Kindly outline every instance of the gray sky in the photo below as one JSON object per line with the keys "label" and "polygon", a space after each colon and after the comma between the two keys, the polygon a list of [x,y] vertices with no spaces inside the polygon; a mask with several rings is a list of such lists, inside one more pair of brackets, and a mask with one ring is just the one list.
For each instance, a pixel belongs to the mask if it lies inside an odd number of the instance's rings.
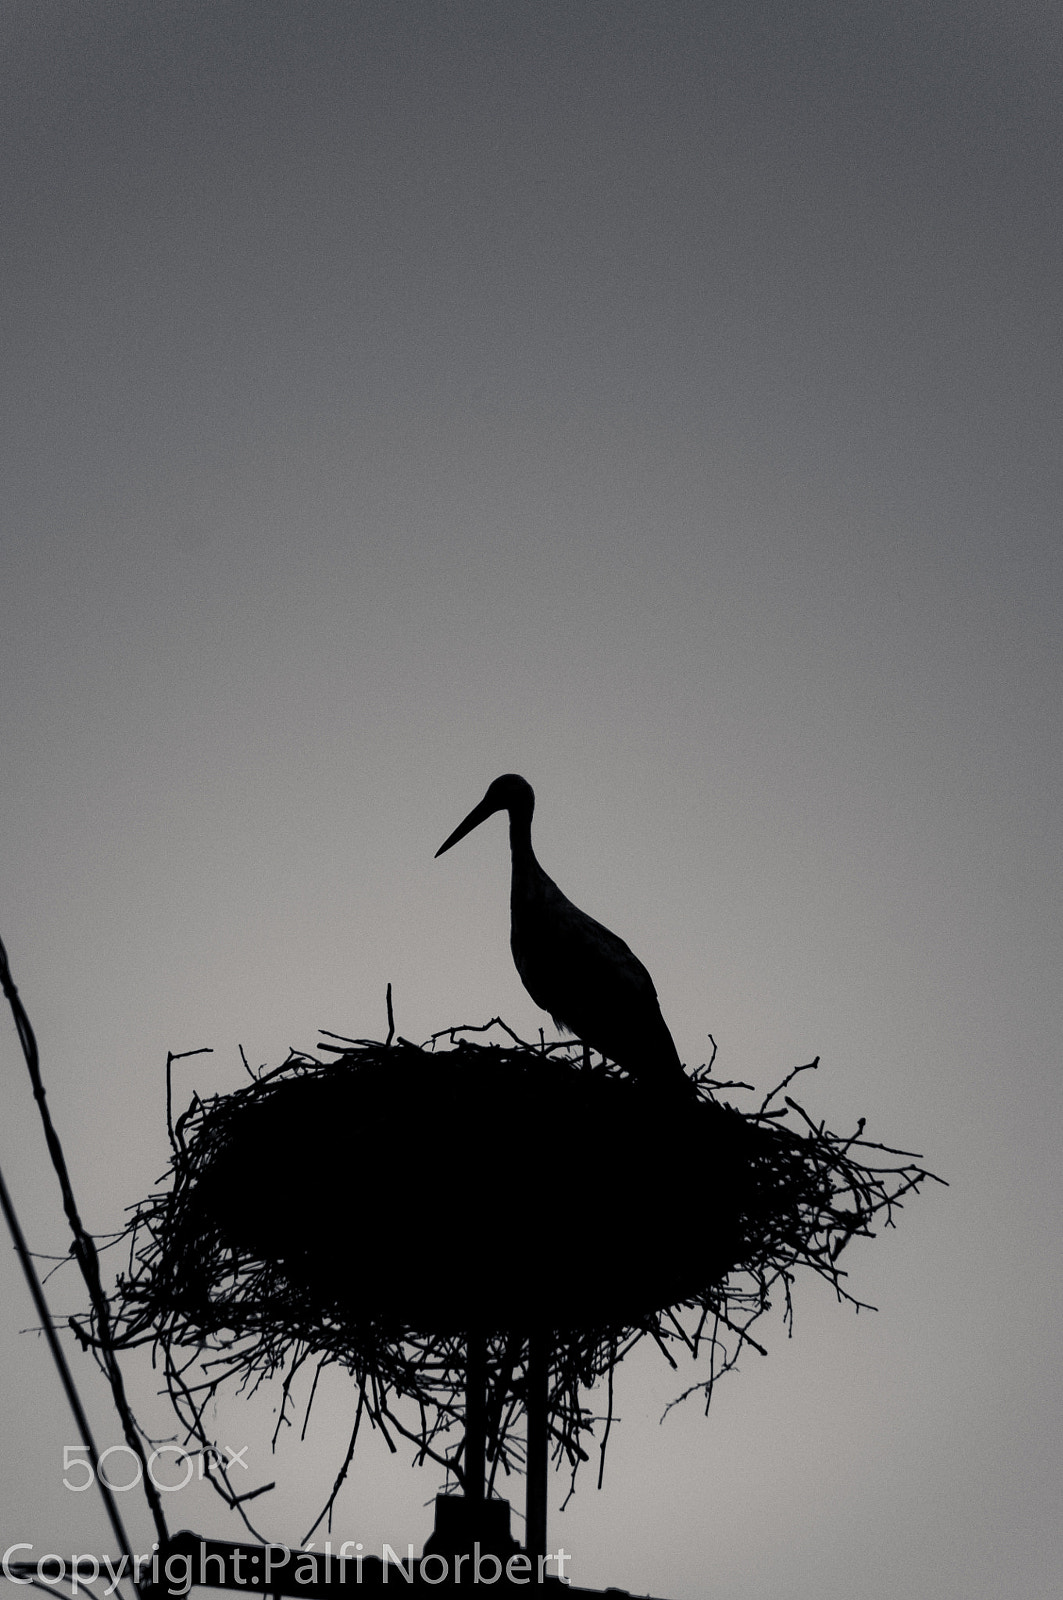
{"label": "gray sky", "polygon": [[[758,4],[74,3],[11,0],[0,18],[3,240],[0,928],[40,1039],[49,1095],[91,1227],[113,1230],[165,1167],[165,1052],[215,1047],[183,1070],[182,1094],[236,1086],[240,1056],[274,1064],[325,1029],[383,1036],[387,981],[406,1037],[499,1013],[533,1037],[541,1021],[508,956],[506,830],[498,818],[437,863],[432,853],[500,771],[522,771],[537,789],[536,848],[566,893],[628,939],[651,970],[682,1057],[696,1066],[716,1035],[721,1073],[767,1087],[818,1052],[809,1111],[921,1152],[951,1183],[910,1203],[896,1231],[851,1249],[852,1287],[881,1309],[859,1316],[799,1282],[792,1340],[776,1318],[712,1404],[657,1418],[687,1381],[647,1354],[624,1370],[603,1492],[589,1473],[550,1536],[573,1552],[575,1582],[712,1600],[1041,1600],[1060,1571],[1060,577],[1060,22],[1055,8],[1031,3]],[[10,1251],[0,1250],[4,1542],[63,1552],[112,1548],[98,1504],[63,1487],[62,1447],[75,1441]],[[248,1452],[266,1532],[298,1541],[324,1498],[346,1441],[354,1400],[338,1379],[307,1434],[268,1454],[273,1398],[221,1408],[218,1438]],[[336,1537],[422,1543],[438,1478],[371,1441],[339,1503]],[[62,1253],[68,1242],[11,1026],[6,1026],[0,1159],[36,1249]],[[171,1523],[238,1538],[219,1503],[191,1488],[169,1498]],[[374,1257],[371,1219],[354,1219],[347,1272],[415,1271]],[[120,1438],[89,1364],[78,1358],[102,1445]],[[131,1365],[148,1426],[168,1431],[151,1372]],[[61,1275],[49,1288],[58,1311],[81,1305],[77,1282]],[[125,1495],[138,1550],[152,1538],[136,1495]]]}

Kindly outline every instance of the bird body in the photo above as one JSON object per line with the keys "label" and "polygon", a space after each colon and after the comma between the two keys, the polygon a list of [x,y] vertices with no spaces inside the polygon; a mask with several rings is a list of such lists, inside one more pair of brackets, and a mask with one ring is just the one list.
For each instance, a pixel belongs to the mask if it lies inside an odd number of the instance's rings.
{"label": "bird body", "polygon": [[440,847],[439,856],[497,810],[508,810],[512,864],[511,899],[511,948],[518,973],[532,999],[552,1016],[556,1024],[598,1050],[640,1081],[661,1088],[683,1089],[693,1093],[661,1011],[651,975],[622,939],[573,904],[541,867],[532,848],[530,827],[535,795],[526,780],[512,773],[494,780],[483,799]]}

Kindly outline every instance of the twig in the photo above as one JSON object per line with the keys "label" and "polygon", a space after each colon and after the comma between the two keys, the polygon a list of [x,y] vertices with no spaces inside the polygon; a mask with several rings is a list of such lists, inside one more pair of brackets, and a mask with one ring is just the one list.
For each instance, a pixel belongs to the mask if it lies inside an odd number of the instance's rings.
{"label": "twig", "polygon": [[172,1116],[172,1062],[205,1053],[213,1053],[212,1047],[201,1047],[196,1050],[177,1053],[168,1052],[166,1064],[166,1116],[168,1135],[172,1147],[175,1143]]}

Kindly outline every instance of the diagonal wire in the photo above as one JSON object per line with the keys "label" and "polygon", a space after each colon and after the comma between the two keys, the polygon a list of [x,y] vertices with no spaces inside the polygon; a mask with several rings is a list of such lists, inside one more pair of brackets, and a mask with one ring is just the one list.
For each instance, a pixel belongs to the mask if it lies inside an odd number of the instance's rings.
{"label": "diagonal wire", "polygon": [[[78,1429],[93,1462],[95,1477],[123,1558],[127,1563],[131,1575],[135,1575],[134,1556],[112,1490],[98,1469],[99,1455],[92,1432],[60,1342],[3,1175],[0,1170],[0,1208],[3,1212],[55,1364]],[[139,1591],[134,1578],[134,1587]]]}
{"label": "diagonal wire", "polygon": [[[101,1359],[127,1443],[141,1462],[145,1493],[161,1544],[168,1542],[169,1535],[158,1492],[152,1483],[138,1430],[125,1392],[124,1381],[111,1345],[109,1305],[101,1283],[97,1250],[82,1221],[76,1203],[62,1147],[48,1110],[34,1031],[12,978],[6,949],[0,939],[0,986],[10,1005],[42,1121],[49,1154],[61,1188],[64,1209],[73,1237],[73,1250],[97,1317],[101,1335]],[[66,1394],[88,1444],[92,1437],[8,1191],[4,1185],[2,1206]],[[110,1491],[99,1472],[96,1448],[90,1445],[97,1478],[123,1555],[134,1561],[124,1527]]]}

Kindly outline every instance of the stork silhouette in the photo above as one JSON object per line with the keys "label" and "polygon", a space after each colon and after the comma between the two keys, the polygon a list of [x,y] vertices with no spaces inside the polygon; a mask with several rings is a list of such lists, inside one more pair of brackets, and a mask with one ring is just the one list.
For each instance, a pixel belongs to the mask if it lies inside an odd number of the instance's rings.
{"label": "stork silhouette", "polygon": [[551,1015],[556,1024],[614,1061],[639,1082],[660,1092],[677,1092],[696,1099],[695,1087],[685,1074],[661,1010],[650,974],[622,939],[574,905],[543,870],[534,853],[530,836],[535,792],[520,775],[507,774],[493,780],[484,797],[442,844],[436,855],[443,854],[496,811],[508,811],[512,860],[511,901],[511,949],[518,973],[532,999]]}

